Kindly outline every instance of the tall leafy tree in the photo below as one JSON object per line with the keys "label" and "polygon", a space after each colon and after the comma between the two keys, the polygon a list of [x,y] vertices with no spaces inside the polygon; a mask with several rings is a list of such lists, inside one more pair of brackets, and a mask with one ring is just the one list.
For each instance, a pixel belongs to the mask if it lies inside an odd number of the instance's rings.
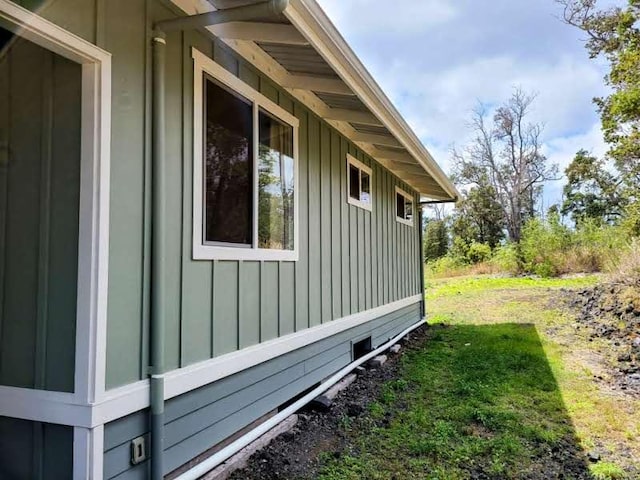
{"label": "tall leafy tree", "polygon": [[463,241],[465,245],[470,245],[475,242],[488,245],[492,248],[496,247],[504,237],[504,228],[505,224],[503,210],[496,197],[495,189],[491,185],[474,186],[463,194],[463,198],[458,202],[452,223],[452,231],[453,235]]}
{"label": "tall leafy tree", "polygon": [[424,250],[425,260],[435,260],[442,257],[448,253],[449,239],[447,225],[444,219],[430,219],[427,224],[424,241]]}
{"label": "tall leafy tree", "polygon": [[570,215],[577,225],[588,218],[610,224],[617,221],[621,215],[626,202],[625,196],[619,187],[621,182],[617,176],[606,170],[604,161],[593,156],[584,150],[580,150],[565,171],[567,182],[563,190],[564,198],[561,210],[562,215]]}
{"label": "tall leafy tree", "polygon": [[603,57],[609,62],[609,72],[605,77],[606,84],[612,89],[608,96],[594,99],[600,114],[605,138],[610,147],[609,154],[626,181],[630,193],[633,197],[640,181],[640,0],[626,0],[626,6],[616,6],[604,9],[598,9],[597,0],[557,0],[563,7],[564,20],[569,24],[579,28],[588,34],[586,46],[591,58]]}
{"label": "tall leafy tree", "polygon": [[495,194],[495,200],[502,210],[503,217],[510,242],[517,242],[521,239],[523,226],[527,220],[535,215],[537,202],[541,195],[543,183],[556,177],[557,173],[557,166],[549,164],[541,149],[542,125],[527,121],[531,106],[535,97],[517,88],[508,100],[494,111],[492,117],[482,105],[474,111],[471,124],[475,134],[474,140],[462,151],[454,149],[453,154],[457,172],[457,180],[461,183],[482,187],[491,186]]}

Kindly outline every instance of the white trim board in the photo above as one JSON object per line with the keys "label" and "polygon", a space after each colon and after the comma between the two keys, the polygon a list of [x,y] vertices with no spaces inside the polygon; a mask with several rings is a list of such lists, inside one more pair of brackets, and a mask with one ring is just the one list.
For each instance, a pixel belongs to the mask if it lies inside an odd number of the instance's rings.
{"label": "white trim board", "polygon": [[259,344],[234,352],[167,373],[165,377],[165,399],[169,399],[267,361],[339,333],[363,324],[419,302],[423,296],[416,295],[411,297],[355,314]]}
{"label": "white trim board", "polygon": [[[231,353],[169,372],[165,376],[165,400],[181,395],[303,347],[366,323],[420,302],[423,297],[419,294],[395,302],[351,315]],[[17,418],[89,428],[93,428],[146,408],[150,405],[149,381],[145,379],[122,387],[107,391],[101,401],[88,405],[75,402],[72,394],[48,392],[10,387],[0,387],[0,416],[7,416]]]}
{"label": "white trim board", "polygon": [[[81,101],[81,151],[77,292],[74,393],[42,392],[10,387],[0,387],[0,413],[11,417],[71,425],[91,423],[92,403],[101,400],[105,389],[109,228],[109,196],[111,124],[111,55],[107,52],[34,13],[7,0],[0,0],[0,21],[18,29],[19,36],[81,65],[82,84]],[[74,468],[73,479],[102,478],[102,436],[100,428],[96,430],[80,431],[74,428],[74,465],[84,465],[88,468]]]}

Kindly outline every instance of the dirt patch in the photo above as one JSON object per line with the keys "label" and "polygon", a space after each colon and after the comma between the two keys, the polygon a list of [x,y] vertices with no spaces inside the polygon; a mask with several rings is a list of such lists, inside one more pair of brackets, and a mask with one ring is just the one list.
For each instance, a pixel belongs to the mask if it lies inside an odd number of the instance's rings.
{"label": "dirt patch", "polygon": [[323,461],[327,457],[337,457],[354,453],[345,424],[349,424],[351,430],[356,430],[387,426],[390,420],[388,416],[374,420],[368,414],[370,405],[378,399],[385,383],[399,377],[400,359],[411,349],[422,348],[429,336],[429,330],[426,325],[415,330],[402,340],[403,349],[397,354],[388,354],[390,359],[380,368],[369,368],[359,373],[357,379],[344,391],[338,394],[328,412],[306,410],[299,413],[299,421],[293,429],[277,438],[269,445],[251,458],[246,468],[235,472],[230,478],[234,480],[259,480],[294,479],[299,480],[316,478]]}

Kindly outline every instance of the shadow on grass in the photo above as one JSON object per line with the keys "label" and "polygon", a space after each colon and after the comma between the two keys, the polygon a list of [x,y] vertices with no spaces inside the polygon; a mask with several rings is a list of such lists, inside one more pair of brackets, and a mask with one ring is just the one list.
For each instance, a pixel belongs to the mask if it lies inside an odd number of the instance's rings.
{"label": "shadow on grass", "polygon": [[353,453],[331,461],[325,466],[321,479],[393,479],[586,479],[591,478],[587,462],[580,446],[535,326],[527,324],[495,324],[486,326],[464,325],[430,327],[425,341],[412,345],[404,357],[401,377],[385,385],[381,397],[369,406],[369,426],[350,431]]}

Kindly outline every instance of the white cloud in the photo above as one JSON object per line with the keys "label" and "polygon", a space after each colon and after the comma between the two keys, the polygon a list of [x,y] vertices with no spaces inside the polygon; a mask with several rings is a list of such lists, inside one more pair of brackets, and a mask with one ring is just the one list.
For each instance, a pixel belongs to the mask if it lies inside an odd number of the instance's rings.
{"label": "white cloud", "polygon": [[[548,157],[564,169],[578,149],[584,148],[598,155],[604,153],[605,148],[592,98],[606,94],[602,79],[606,68],[602,63],[589,59],[582,42],[583,34],[558,20],[559,11],[556,3],[504,0],[481,2],[474,0],[397,0],[389,6],[374,0],[319,0],[370,71],[446,172],[450,171],[450,148],[452,143],[462,145],[468,142],[471,133],[467,127],[471,112],[478,100],[492,107],[505,102],[516,85],[537,94],[530,119],[545,124],[543,139]],[[548,185],[545,204],[559,199],[561,181]]]}
{"label": "white cloud", "polygon": [[363,32],[378,32],[382,42],[389,33],[405,35],[422,32],[431,27],[448,22],[456,18],[457,11],[450,2],[444,2],[440,0],[396,0],[390,4],[376,0],[322,0],[322,7],[337,25],[341,28],[348,28],[351,35]]}

